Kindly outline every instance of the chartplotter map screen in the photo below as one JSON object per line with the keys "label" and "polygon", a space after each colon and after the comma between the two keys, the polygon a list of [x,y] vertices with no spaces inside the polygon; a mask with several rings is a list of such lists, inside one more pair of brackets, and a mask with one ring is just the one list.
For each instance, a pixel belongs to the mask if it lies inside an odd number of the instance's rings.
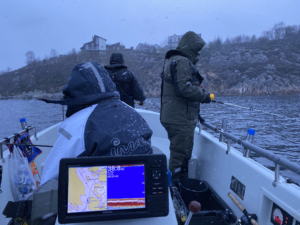
{"label": "chartplotter map screen", "polygon": [[114,165],[104,166],[82,167],[69,167],[68,186],[68,213],[92,212],[96,211],[113,210],[135,209],[140,208],[145,208],[145,185],[144,164],[134,164],[132,165]]}

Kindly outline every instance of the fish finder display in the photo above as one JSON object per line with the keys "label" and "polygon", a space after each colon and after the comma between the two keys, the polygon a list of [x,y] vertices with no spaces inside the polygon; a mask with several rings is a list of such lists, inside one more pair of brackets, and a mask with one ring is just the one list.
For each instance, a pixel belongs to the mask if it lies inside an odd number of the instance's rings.
{"label": "fish finder display", "polygon": [[69,167],[68,172],[68,207],[67,209],[68,213],[75,213],[90,212],[110,210],[118,210],[144,208],[146,207],[145,202],[145,175],[144,164],[134,164],[130,165],[114,165],[104,166],[82,167]]}

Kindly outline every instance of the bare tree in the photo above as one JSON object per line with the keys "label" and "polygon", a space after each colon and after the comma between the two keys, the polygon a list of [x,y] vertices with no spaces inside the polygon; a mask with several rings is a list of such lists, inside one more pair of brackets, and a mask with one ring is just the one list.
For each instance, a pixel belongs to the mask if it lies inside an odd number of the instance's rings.
{"label": "bare tree", "polygon": [[50,54],[50,58],[57,57],[58,57],[58,53],[55,49],[51,49]]}
{"label": "bare tree", "polygon": [[168,46],[168,37],[167,37],[160,43],[160,47],[162,47],[162,48],[166,46],[167,44]]}
{"label": "bare tree", "polygon": [[262,38],[264,38],[269,41],[272,40],[274,40],[274,33],[271,31],[264,31],[262,35]]}
{"label": "bare tree", "polygon": [[234,43],[242,43],[242,36],[240,35],[238,36],[236,36],[233,40]]}
{"label": "bare tree", "polygon": [[41,60],[41,58],[40,57],[36,57],[35,61],[38,62],[42,61]]}
{"label": "bare tree", "polygon": [[243,43],[249,43],[251,39],[250,36],[246,35],[243,35],[242,40],[243,38]]}
{"label": "bare tree", "polygon": [[28,65],[36,61],[35,57],[35,53],[32,51],[28,51],[25,53],[26,59],[26,61],[25,61],[27,65]]}
{"label": "bare tree", "polygon": [[222,38],[218,36],[216,40],[214,41],[216,46],[217,48],[218,46],[218,48],[222,46]]}
{"label": "bare tree", "polygon": [[7,73],[12,71],[13,70],[9,67],[6,68],[8,69],[0,71],[0,75]]}
{"label": "bare tree", "polygon": [[223,44],[225,45],[229,45],[233,42],[232,41],[230,38],[231,37],[227,37]]}
{"label": "bare tree", "polygon": [[280,23],[275,24],[272,30],[274,37],[275,40],[279,40],[284,38],[285,25],[284,22],[280,22]]}
{"label": "bare tree", "polygon": [[256,35],[253,35],[251,38],[251,42],[253,43],[257,42],[257,38]]}
{"label": "bare tree", "polygon": [[72,49],[72,50],[67,53],[70,55],[76,55],[77,53],[75,48]]}

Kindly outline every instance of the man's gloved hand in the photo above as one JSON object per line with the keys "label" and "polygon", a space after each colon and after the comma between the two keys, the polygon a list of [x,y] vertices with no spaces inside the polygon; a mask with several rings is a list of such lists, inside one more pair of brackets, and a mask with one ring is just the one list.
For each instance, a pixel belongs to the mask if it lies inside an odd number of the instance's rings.
{"label": "man's gloved hand", "polygon": [[140,101],[139,104],[139,105],[144,106],[144,102]]}
{"label": "man's gloved hand", "polygon": [[210,103],[211,102],[210,93],[207,93],[205,99],[200,103]]}

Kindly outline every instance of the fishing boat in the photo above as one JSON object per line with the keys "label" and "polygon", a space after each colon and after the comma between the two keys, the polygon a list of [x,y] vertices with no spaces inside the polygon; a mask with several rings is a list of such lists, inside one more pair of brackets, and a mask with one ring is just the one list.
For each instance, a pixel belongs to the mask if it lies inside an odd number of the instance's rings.
{"label": "fishing boat", "polygon": [[[206,212],[202,211],[198,212],[190,213],[190,217],[186,218],[188,214],[183,214],[182,222],[187,223],[189,218],[192,218],[190,224],[229,224],[224,222],[224,212],[229,211],[239,218],[236,222],[230,224],[236,224],[243,218],[244,214],[248,215],[249,220],[256,219],[257,223],[251,224],[270,225],[300,225],[300,187],[296,184],[279,175],[281,167],[300,175],[300,166],[277,156],[244,140],[234,136],[226,131],[226,120],[224,120],[220,128],[214,127],[208,123],[204,122],[195,129],[194,134],[194,145],[193,154],[189,164],[189,178],[205,182],[211,191],[210,195],[216,197],[223,207],[224,210],[220,210],[219,206],[214,209],[213,207]],[[153,132],[151,141],[154,154],[164,154],[168,160],[170,156],[169,145],[170,143],[165,130],[160,123],[159,117],[159,113],[147,110],[140,109],[136,109],[149,125]],[[173,202],[171,196],[169,199],[169,214],[165,217],[146,218],[92,222],[83,224],[141,224],[145,225],[149,224],[177,224],[176,215],[176,209],[178,212],[178,204],[176,206],[175,195],[173,192]],[[2,170],[2,177],[0,199],[0,212],[2,212],[8,201],[14,201],[10,182],[9,151],[1,148],[1,155],[0,163]],[[53,146],[57,138],[57,128],[59,124],[56,124],[30,137],[34,145],[46,145]],[[272,161],[275,167],[275,171],[272,171],[249,157],[250,151],[255,153]],[[36,158],[35,161],[39,174],[42,174],[44,162],[51,149],[47,147],[40,147],[43,153]],[[220,134],[219,139],[201,129],[202,125]],[[243,153],[229,145],[234,142],[239,144],[245,147],[245,152]],[[11,218],[6,218],[0,213],[0,224],[7,224]],[[172,189],[176,191],[176,186]],[[60,224],[57,220],[55,224]],[[34,128],[26,127],[31,130]],[[202,208],[205,208],[202,202]],[[253,218],[249,218],[252,214]]]}

